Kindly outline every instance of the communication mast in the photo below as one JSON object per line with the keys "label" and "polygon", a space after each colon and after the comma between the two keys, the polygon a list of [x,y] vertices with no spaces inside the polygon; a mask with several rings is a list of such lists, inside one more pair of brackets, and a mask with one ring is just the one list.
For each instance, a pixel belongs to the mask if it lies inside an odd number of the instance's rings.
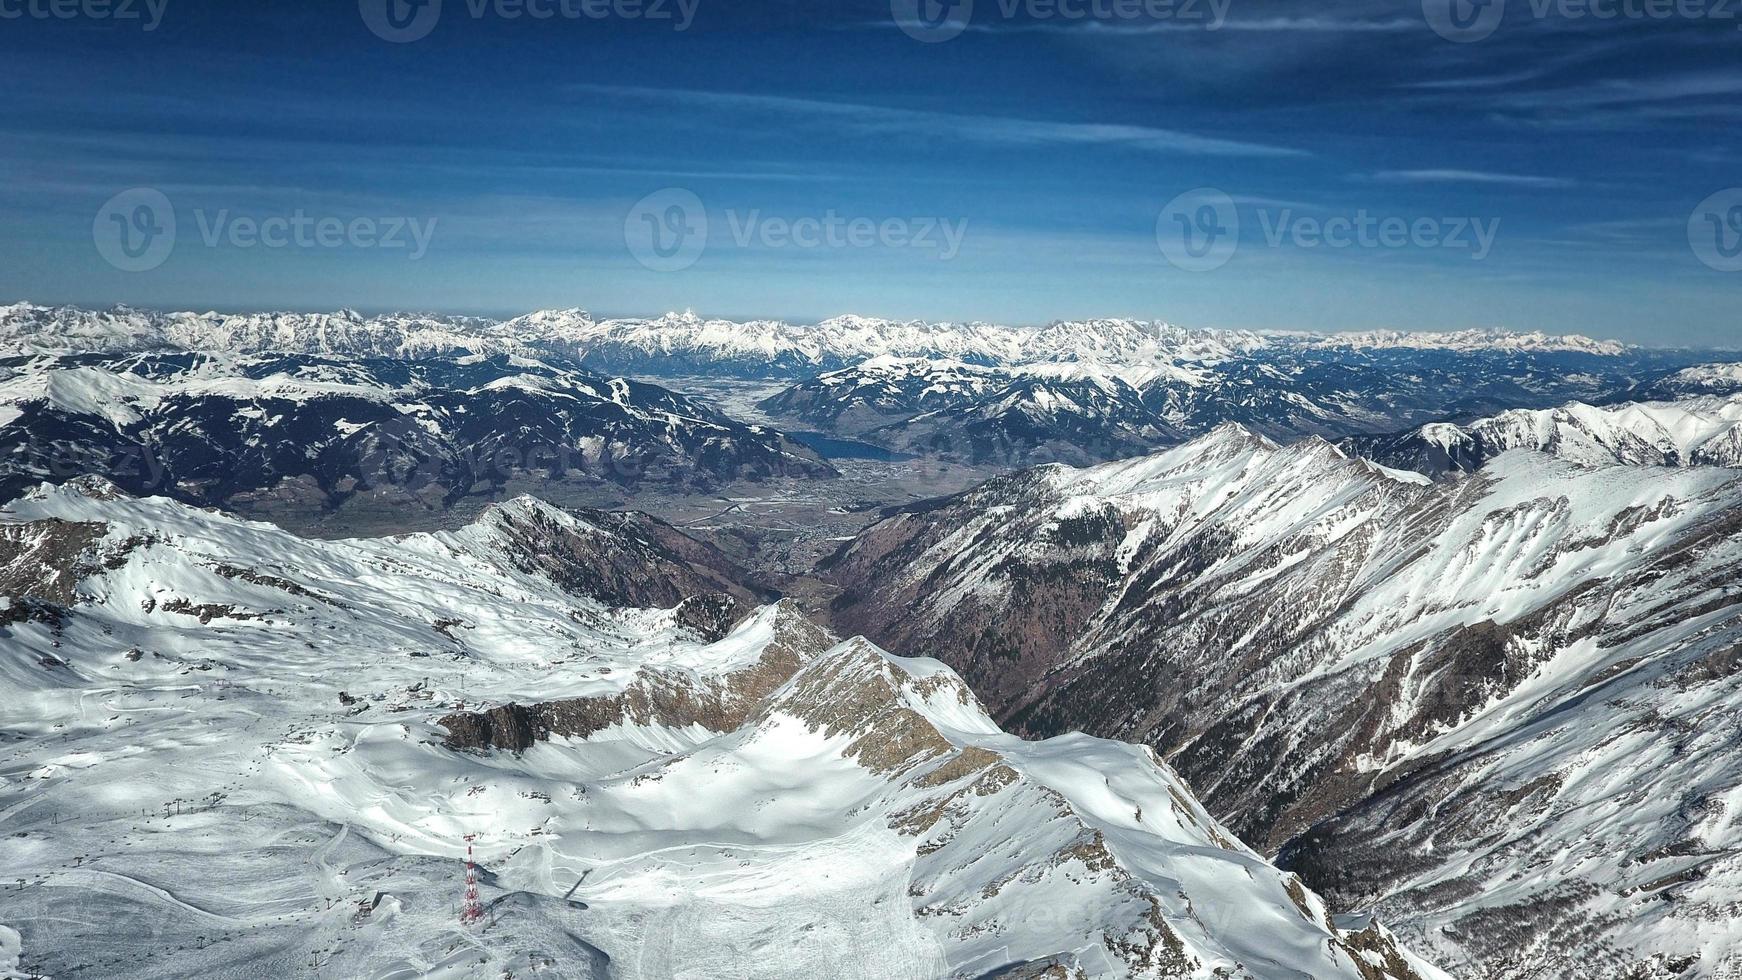
{"label": "communication mast", "polygon": [[466,835],[467,845],[465,888],[465,898],[460,914],[460,920],[463,925],[471,925],[481,921],[484,917],[484,911],[478,894],[476,867],[473,858],[472,840],[474,835]]}

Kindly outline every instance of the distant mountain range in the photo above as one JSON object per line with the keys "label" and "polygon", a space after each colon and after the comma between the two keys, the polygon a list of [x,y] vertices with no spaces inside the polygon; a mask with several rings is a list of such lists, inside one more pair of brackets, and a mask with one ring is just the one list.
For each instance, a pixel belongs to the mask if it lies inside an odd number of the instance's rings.
{"label": "distant mountain range", "polygon": [[541,311],[509,319],[401,313],[367,316],[353,312],[229,314],[40,306],[24,303],[0,307],[0,350],[105,351],[163,348],[208,351],[411,357],[488,353],[536,354],[568,360],[611,374],[737,373],[757,378],[806,377],[884,356],[950,359],[995,366],[1066,362],[1130,365],[1206,365],[1267,350],[1568,353],[1620,358],[1633,348],[1585,337],[1490,331],[1446,333],[1376,332],[1324,335],[1186,329],[1164,323],[1124,319],[1065,320],[1038,327],[905,321],[845,315],[809,325],[768,320],[730,321],[674,312],[655,318],[597,319],[579,309]]}
{"label": "distant mountain range", "polygon": [[1597,401],[1652,384],[1666,385],[1704,357],[1693,352],[1651,351],[1584,337],[1493,331],[1442,333],[1375,332],[1325,335],[1187,329],[1158,322],[1117,319],[1063,321],[1036,327],[897,321],[846,315],[806,326],[767,320],[739,322],[674,313],[655,318],[597,320],[583,310],[547,310],[505,320],[427,315],[157,313],[123,308],[101,311],[21,305],[0,308],[0,350],[81,352],[194,351],[256,356],[291,354],[332,358],[524,358],[562,369],[657,379],[791,383],[758,407],[783,426],[870,442],[890,451],[937,456],[979,465],[1016,466],[1055,461],[1083,464],[1138,455],[1182,442],[1231,421],[1280,439],[1385,434],[1430,422],[1476,418],[1515,408],[1544,408],[1572,400]]}
{"label": "distant mountain range", "polygon": [[[1283,446],[1233,424],[1171,451],[1082,470],[1050,465],[997,478],[960,495],[894,512],[844,546],[823,570],[843,591],[833,605],[833,623],[908,655],[937,656],[960,672],[1005,726],[1034,737],[1072,731],[1147,743],[1188,777],[1218,818],[1346,907],[1376,908],[1405,938],[1457,976],[1550,980],[1566,977],[1729,976],[1741,968],[1742,932],[1730,910],[1742,880],[1742,823],[1736,822],[1742,703],[1742,471],[1717,467],[1584,466],[1528,449],[1506,451],[1465,479],[1441,484],[1348,455],[1317,437]],[[1657,409],[1619,411],[1662,422]]]}
{"label": "distant mountain range", "polygon": [[1231,421],[1284,441],[1312,434],[1329,438],[1395,433],[1402,427],[1454,418],[1475,418],[1518,406],[1532,408],[1668,385],[1677,355],[1493,349],[1395,348],[1356,349],[1313,346],[1265,348],[1217,361],[1120,364],[1069,362],[1000,367],[931,359],[878,358],[796,384],[760,402],[759,408],[783,425],[815,429],[903,451],[999,465],[1063,462],[1079,465],[1134,456],[1186,441]]}
{"label": "distant mountain range", "polygon": [[135,493],[163,493],[186,501],[249,510],[278,503],[331,508],[355,499],[441,508],[473,493],[495,496],[517,480],[698,487],[776,476],[831,477],[835,471],[808,449],[765,427],[746,425],[663,388],[507,355],[399,359],[313,355],[243,355],[170,352],[0,356],[0,497],[42,481],[96,473]]}

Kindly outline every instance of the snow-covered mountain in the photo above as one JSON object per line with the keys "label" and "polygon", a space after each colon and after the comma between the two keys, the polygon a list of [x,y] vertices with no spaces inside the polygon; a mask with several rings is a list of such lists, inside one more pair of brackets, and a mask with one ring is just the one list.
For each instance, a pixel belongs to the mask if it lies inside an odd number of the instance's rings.
{"label": "snow-covered mountain", "polygon": [[1594,339],[1583,335],[1552,335],[1539,331],[1521,332],[1486,329],[1445,332],[1376,331],[1337,333],[1307,340],[1308,345],[1326,348],[1430,350],[1471,352],[1496,351],[1576,352],[1605,356],[1620,356],[1628,353],[1628,346],[1619,342]]}
{"label": "snow-covered mountain", "polygon": [[1624,345],[1582,337],[1496,331],[1469,331],[1445,334],[1396,332],[1320,335],[1181,328],[1164,322],[1114,318],[1059,321],[1041,326],[901,321],[846,315],[807,325],[775,320],[732,321],[684,312],[649,318],[597,319],[583,309],[540,311],[505,320],[428,314],[279,313],[154,312],[121,307],[101,311],[20,303],[0,308],[0,350],[59,351],[134,351],[149,349],[406,357],[514,353],[566,359],[615,375],[734,373],[757,378],[807,377],[881,357],[941,359],[1000,366],[1063,362],[1162,367],[1172,364],[1203,366],[1267,353],[1428,352],[1471,354],[1578,354],[1612,359],[1638,353]]}
{"label": "snow-covered mountain", "polygon": [[1547,980],[1569,976],[1727,978],[1741,970],[1742,809],[1742,671],[1742,472],[1717,468],[1584,467],[1529,450],[1505,453],[1465,480],[1444,484],[1351,457],[1319,439],[1282,446],[1231,425],[1172,452],[1081,470],[1050,466],[995,479],[972,491],[890,516],[841,549],[827,570],[841,588],[833,622],[905,654],[936,656],[956,667],[1008,728],[1037,737],[1070,730],[1150,744],[1196,787],[1216,816],[1345,907],[1373,907],[1408,940],[1459,977]]}
{"label": "snow-covered mountain", "polygon": [[1596,406],[1575,402],[1550,410],[1514,410],[1466,424],[1434,423],[1398,436],[1354,438],[1344,445],[1350,451],[1390,466],[1414,470],[1432,476],[1473,471],[1500,454],[1516,448],[1536,449],[1582,465],[1719,466],[1742,467],[1742,396],[1705,396],[1667,402],[1626,403]]}
{"label": "snow-covered mountain", "polygon": [[740,373],[752,377],[804,377],[882,356],[952,358],[986,365],[1075,360],[1134,361],[1172,357],[1207,362],[1266,344],[1260,335],[1238,332],[1198,331],[1134,320],[1095,320],[1031,327],[898,321],[844,315],[808,326],[772,320],[734,321],[673,312],[659,317],[597,320],[580,309],[540,311],[506,320],[421,314],[365,316],[347,310],[332,314],[282,313],[236,314],[146,311],[123,307],[101,311],[20,304],[0,307],[0,350],[59,351],[134,351],[150,349],[404,357],[514,353],[567,359],[612,374]]}
{"label": "snow-covered mountain", "polygon": [[936,359],[1005,367],[1044,363],[1083,363],[1130,366],[1192,365],[1202,367],[1261,353],[1300,350],[1337,351],[1431,351],[1471,353],[1570,353],[1619,358],[1631,351],[1624,344],[1581,337],[1495,331],[1469,331],[1447,334],[1392,332],[1320,335],[1189,329],[1162,322],[1117,318],[1057,321],[1041,326],[899,321],[848,315],[806,325],[769,320],[741,322],[676,312],[652,319],[596,320],[581,310],[534,313],[503,324],[504,333],[556,345],[571,344],[582,362],[619,374],[732,372],[755,377],[809,376],[881,357]]}
{"label": "snow-covered mountain", "polygon": [[1093,319],[1029,326],[935,323],[842,316],[806,326],[773,320],[733,321],[676,312],[653,318],[598,319],[581,309],[539,311],[505,321],[424,315],[153,313],[122,308],[102,312],[21,304],[0,309],[0,350],[82,352],[139,350],[416,358],[456,356],[522,357],[557,366],[631,377],[678,379],[718,395],[718,385],[790,382],[791,388],[761,401],[759,408],[785,424],[975,464],[1020,465],[1056,461],[1084,464],[1136,455],[1178,443],[1231,420],[1275,438],[1385,434],[1448,417],[1475,418],[1510,409],[1604,400],[1697,362],[1692,352],[1653,352],[1581,337],[1479,330],[1445,334],[1390,332],[1323,335],[1187,329],[1156,321]]}
{"label": "snow-covered mountain", "polygon": [[490,319],[419,314],[365,316],[349,310],[335,313],[265,313],[235,314],[146,311],[123,306],[102,310],[20,304],[0,307],[0,352],[132,352],[154,350],[244,353],[281,353],[381,357],[454,356],[479,353],[508,353],[512,347]]}
{"label": "snow-covered mountain", "polygon": [[706,485],[738,478],[787,474],[826,477],[834,472],[814,454],[769,428],[743,425],[663,388],[505,355],[412,360],[164,352],[141,354],[21,355],[0,360],[0,494],[84,473],[100,474],[133,492],[164,492],[188,501],[246,508],[278,501],[331,507],[357,496],[440,506],[472,493],[498,494],[514,480]]}
{"label": "snow-covered mountain", "polygon": [[[691,568],[677,546],[646,554],[608,525],[519,498],[460,531],[322,543],[159,498],[139,500],[87,480],[35,491],[0,511],[1,816],[9,843],[0,950],[11,972],[60,978],[233,976],[646,978],[1228,977],[1441,980],[1367,917],[1334,917],[1312,892],[1236,840],[1204,811],[1175,773],[1143,748],[1079,736],[1029,743],[1000,732],[959,678],[940,662],[895,658],[863,640],[838,641],[786,603],[729,613],[739,597],[678,595],[719,586],[720,567]],[[642,578],[631,588],[599,582],[593,560],[630,552]],[[468,845],[476,851],[483,923],[459,923]]]}
{"label": "snow-covered mountain", "polygon": [[1057,461],[1085,463],[1140,454],[1158,445],[1183,441],[1182,434],[1149,407],[1138,387],[1123,377],[1073,364],[1036,365],[1020,369],[992,368],[955,361],[879,357],[852,369],[828,373],[759,402],[761,411],[792,424],[862,439],[899,452],[1003,465]]}
{"label": "snow-covered mountain", "polygon": [[1215,360],[1070,361],[1000,366],[921,358],[878,358],[802,381],[758,403],[759,409],[780,423],[868,441],[895,450],[1007,465],[1060,461],[1078,465],[1135,456],[1188,440],[1232,421],[1274,438],[1394,433],[1402,426],[1457,415],[1480,415],[1515,406],[1537,407],[1565,401],[1568,396],[1597,397],[1632,384],[1635,360],[1590,352],[1455,350],[1444,346],[1364,351],[1332,345],[1219,353]]}
{"label": "snow-covered mountain", "polygon": [[1615,400],[1635,401],[1675,400],[1688,397],[1742,394],[1742,362],[1722,362],[1696,365],[1680,369],[1646,381],[1636,388],[1624,393]]}
{"label": "snow-covered mountain", "polygon": [[1011,383],[1011,371],[957,361],[914,358],[878,357],[852,368],[826,373],[810,381],[786,389],[758,404],[766,412],[794,419],[814,427],[848,435],[862,435],[895,422],[925,414],[959,408],[979,402]]}

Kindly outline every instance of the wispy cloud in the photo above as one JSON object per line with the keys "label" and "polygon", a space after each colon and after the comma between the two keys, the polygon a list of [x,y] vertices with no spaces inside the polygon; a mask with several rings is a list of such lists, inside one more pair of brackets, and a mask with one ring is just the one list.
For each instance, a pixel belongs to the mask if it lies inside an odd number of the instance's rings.
{"label": "wispy cloud", "polygon": [[902,136],[963,141],[1000,146],[1111,146],[1164,154],[1258,157],[1297,157],[1310,155],[1299,149],[1124,123],[1068,122],[989,115],[964,114],[770,95],[591,84],[573,86],[573,91],[599,97],[656,103],[719,112],[755,113],[825,122],[833,132],[867,137]]}
{"label": "wispy cloud", "polygon": [[1584,82],[1522,88],[1504,79],[1478,79],[1461,85],[1430,86],[1424,83],[1414,87],[1427,101],[1464,110],[1478,109],[1498,119],[1524,120],[1550,125],[1599,129],[1664,122],[1733,119],[1742,113],[1735,100],[1742,95],[1742,74],[1727,69],[1626,79],[1606,78]]}
{"label": "wispy cloud", "polygon": [[1391,183],[1456,183],[1501,185],[1540,188],[1562,188],[1576,186],[1578,181],[1564,178],[1457,169],[1383,170],[1371,175],[1374,180]]}
{"label": "wispy cloud", "polygon": [[1336,34],[1349,33],[1389,33],[1422,30],[1422,21],[1401,18],[1377,20],[1316,17],[1279,17],[1219,20],[1207,17],[1194,19],[1186,18],[1160,19],[1012,20],[975,22],[966,27],[970,31],[985,33],[1088,33],[1109,35],[1184,32],[1212,33],[1225,31],[1281,34],[1288,33]]}

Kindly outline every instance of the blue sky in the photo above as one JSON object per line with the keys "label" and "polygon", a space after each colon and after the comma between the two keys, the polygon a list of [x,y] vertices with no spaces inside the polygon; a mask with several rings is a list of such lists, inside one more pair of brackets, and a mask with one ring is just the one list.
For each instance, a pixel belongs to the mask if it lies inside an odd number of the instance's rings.
{"label": "blue sky", "polygon": [[[1597,0],[1624,16],[1601,18],[1569,0],[1491,0],[1504,14],[1482,40],[1450,41],[1432,29],[1439,0],[1327,5],[1231,0],[1182,8],[1154,0],[978,0],[959,35],[941,41],[892,3],[694,0],[687,30],[676,0],[650,16],[562,17],[555,0],[445,0],[422,38],[393,44],[369,30],[366,0],[226,3],[165,0],[154,30],[144,0],[137,21],[89,16],[120,0],[65,0],[79,16],[54,18],[46,0],[0,0],[0,300],[207,309],[408,309],[499,314],[577,305],[601,314],[696,312],[809,320],[839,313],[1026,322],[1087,315],[1141,315],[1195,326],[1312,329],[1507,327],[1582,332],[1646,343],[1742,346],[1742,272],[1728,270],[1742,187],[1742,5],[1681,8],[1704,16],[1627,17],[1663,0]],[[155,188],[174,210],[174,249],[149,271],[122,271],[95,246],[117,193]],[[673,269],[634,247],[636,234],[697,233],[693,214],[671,212],[674,188],[706,215],[705,247]],[[266,247],[235,224],[279,219],[364,227],[368,234]],[[1228,252],[1211,269],[1171,260],[1165,244],[1209,217]],[[1321,240],[1340,220],[1422,228],[1407,241]],[[378,247],[397,226],[428,233],[421,249]],[[1703,202],[1718,219],[1704,262],[1696,249]],[[792,242],[808,221],[840,234],[811,248]],[[1197,202],[1212,191],[1234,211],[1203,212]],[[526,1],[560,16],[513,16]]]}

